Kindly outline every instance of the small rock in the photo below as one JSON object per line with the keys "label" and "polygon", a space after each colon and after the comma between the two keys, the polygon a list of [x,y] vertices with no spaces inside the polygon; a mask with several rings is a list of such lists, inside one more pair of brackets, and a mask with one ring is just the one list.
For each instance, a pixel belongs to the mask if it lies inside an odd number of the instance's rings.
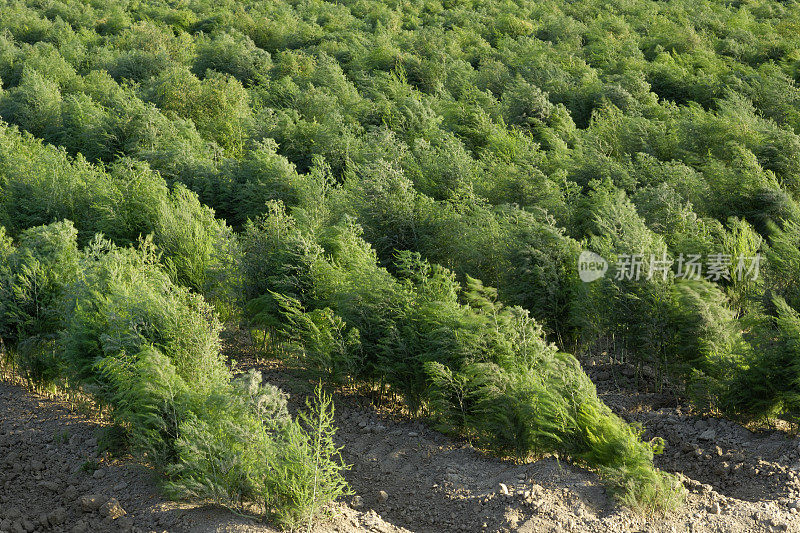
{"label": "small rock", "polygon": [[65,490],[63,495],[66,500],[74,500],[77,495],[78,491],[78,489],[73,485],[69,485]]}
{"label": "small rock", "polygon": [[418,432],[412,431],[410,432],[408,432],[408,436],[411,437],[417,437],[419,435]]}
{"label": "small rock", "polygon": [[357,508],[359,508],[363,506],[363,499],[360,495],[355,495],[352,500],[352,507]]}
{"label": "small rock", "polygon": [[111,498],[103,504],[100,508],[101,514],[113,520],[115,520],[127,514],[125,510],[121,506],[116,498]]}
{"label": "small rock", "polygon": [[121,491],[127,488],[128,484],[126,482],[122,481],[113,487],[113,490],[119,492],[117,491]]}
{"label": "small rock", "polygon": [[102,479],[105,475],[105,471],[102,469],[97,468],[99,469],[95,470],[92,476],[95,479]]}
{"label": "small rock", "polygon": [[55,492],[59,491],[59,485],[56,483],[52,481],[46,481],[39,482],[38,486],[45,488],[51,491]]}
{"label": "small rock", "polygon": [[507,485],[503,483],[499,483],[499,489],[500,493],[506,495],[510,495],[510,493]]}
{"label": "small rock", "polygon": [[714,502],[709,508],[709,513],[716,515],[720,514],[721,510],[720,506],[718,502]]}
{"label": "small rock", "polygon": [[686,477],[683,480],[684,486],[688,489],[694,492],[702,492],[702,483],[696,480]]}
{"label": "small rock", "polygon": [[57,526],[63,523],[66,519],[66,512],[64,508],[58,507],[47,516],[48,523],[52,526]]}
{"label": "small rock", "polygon": [[710,428],[709,428],[699,435],[699,439],[704,440],[712,441],[716,439],[716,433],[714,429]]}
{"label": "small rock", "polygon": [[387,492],[382,490],[378,492],[378,501],[381,502],[385,502],[387,501],[389,497]]}
{"label": "small rock", "polygon": [[80,500],[81,509],[85,512],[92,512],[98,510],[103,503],[104,499],[98,495],[83,495]]}
{"label": "small rock", "polygon": [[461,480],[461,476],[456,473],[447,473],[445,476],[446,480],[455,483],[459,483]]}

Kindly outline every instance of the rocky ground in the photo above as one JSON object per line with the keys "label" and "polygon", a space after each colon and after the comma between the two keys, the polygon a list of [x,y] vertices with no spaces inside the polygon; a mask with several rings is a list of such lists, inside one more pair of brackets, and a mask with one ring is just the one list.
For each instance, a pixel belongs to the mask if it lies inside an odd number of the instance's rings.
{"label": "rocky ground", "polygon": [[[448,438],[394,409],[378,406],[353,391],[342,391],[335,396],[340,439],[345,460],[353,465],[347,477],[355,494],[336,504],[337,518],[315,528],[319,531],[445,532],[452,531],[571,531],[738,532],[800,531],[800,439],[779,431],[753,432],[729,421],[700,417],[669,394],[648,392],[630,367],[600,357],[584,362],[607,403],[624,418],[642,423],[649,436],[661,435],[668,443],[666,452],[657,458],[658,467],[683,474],[689,494],[686,506],[665,517],[642,517],[614,504],[594,474],[551,457],[523,465],[487,456],[463,442]],[[28,391],[9,376],[0,376],[0,532],[63,531],[92,533],[98,531],[254,532],[273,531],[268,525],[213,507],[170,502],[160,496],[152,471],[128,457],[115,457],[101,451],[103,422],[85,403]],[[268,380],[290,392],[295,408],[311,385],[299,375],[274,362],[259,361],[245,334],[228,335],[225,346],[241,368],[258,367]]]}

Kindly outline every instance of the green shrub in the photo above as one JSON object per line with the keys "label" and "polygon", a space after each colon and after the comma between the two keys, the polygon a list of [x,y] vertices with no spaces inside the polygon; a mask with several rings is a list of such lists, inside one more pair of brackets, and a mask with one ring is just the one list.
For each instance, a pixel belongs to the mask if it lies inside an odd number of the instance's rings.
{"label": "green shrub", "polygon": [[271,66],[271,58],[269,53],[256,47],[251,39],[237,32],[229,33],[225,32],[197,45],[197,57],[193,66],[193,70],[197,76],[202,76],[210,69],[218,72],[230,74],[246,85],[250,84],[259,77],[264,77]]}
{"label": "green shrub", "polygon": [[79,255],[75,238],[77,232],[70,222],[64,221],[25,230],[19,237],[19,246],[15,248],[5,234],[5,230],[0,231],[0,245],[2,249],[0,271],[0,336],[13,350],[13,362],[18,369],[28,380],[48,384],[61,378],[64,367],[57,350],[56,342],[63,324],[61,304],[70,284],[76,279],[79,273]]}
{"label": "green shrub", "polygon": [[706,407],[719,407],[720,397],[730,384],[731,376],[741,364],[740,357],[746,347],[742,334],[742,326],[724,293],[717,286],[705,281],[682,281],[674,285],[675,303],[669,325],[675,336],[669,350],[672,368],[689,376],[689,392],[697,404]]}
{"label": "green shrub", "polygon": [[158,256],[151,242],[146,240],[139,249],[114,247],[110,242],[97,238],[83,253],[80,278],[70,287],[65,314],[66,322],[62,340],[64,356],[81,380],[92,382],[97,377],[93,366],[104,358],[118,353],[137,354],[150,343],[171,360],[178,376],[199,391],[210,391],[226,382],[228,372],[220,355],[218,333],[221,327],[210,307],[202,298],[182,287],[173,284],[169,277],[158,265]]}
{"label": "green shrub", "polygon": [[173,478],[167,485],[167,490],[176,496],[215,501],[233,507],[240,507],[244,501],[257,501],[261,496],[261,484],[266,472],[268,458],[274,451],[276,436],[282,434],[291,420],[287,412],[285,395],[272,385],[262,385],[260,373],[252,371],[233,381],[231,387],[219,390],[204,398],[198,398],[199,402],[180,423],[179,436],[175,442],[177,461],[169,467],[168,474]]}
{"label": "green shrub", "polygon": [[224,170],[224,174],[230,176],[232,185],[227,197],[220,200],[225,209],[225,213],[230,213],[229,220],[234,226],[241,227],[249,220],[254,220],[268,210],[268,201],[279,201],[287,206],[292,207],[308,200],[309,176],[301,176],[287,159],[277,153],[278,147],[274,140],[269,139],[259,143],[242,159]]}
{"label": "green shrub", "polygon": [[179,436],[181,422],[191,412],[192,404],[191,388],[177,373],[174,365],[165,355],[152,345],[143,345],[141,351],[128,355],[124,352],[110,354],[97,361],[93,367],[97,379],[102,379],[106,384],[102,399],[113,408],[114,420],[125,429],[127,444],[133,452],[145,458],[158,468],[163,469],[178,459],[177,440]]}
{"label": "green shrub", "polygon": [[762,420],[772,417],[779,417],[790,421],[796,425],[800,420],[800,394],[797,387],[800,371],[798,352],[800,348],[800,314],[777,295],[773,300],[774,315],[754,315],[749,317],[746,323],[752,329],[746,337],[752,347],[743,351],[743,363],[725,389],[722,401],[723,407],[731,414],[752,420]]}
{"label": "green shrub", "polygon": [[678,504],[682,498],[678,483],[672,476],[652,469],[653,454],[663,450],[663,443],[658,440],[650,443],[641,442],[641,432],[625,423],[598,399],[594,386],[571,355],[560,353],[541,341],[534,322],[524,315],[513,315],[514,311],[498,310],[499,323],[504,325],[503,337],[516,348],[513,357],[503,361],[466,363],[458,371],[436,362],[425,364],[431,383],[432,404],[447,425],[475,438],[485,447],[524,459],[533,454],[556,452],[584,462],[598,470],[616,496],[627,505],[648,511],[668,509]]}
{"label": "green shrub", "polygon": [[89,391],[108,409],[133,451],[167,476],[166,489],[175,497],[201,499],[239,508],[246,502],[259,503],[283,525],[309,524],[325,512],[327,504],[346,490],[339,451],[333,443],[332,402],[318,390],[318,405],[295,422],[288,415],[285,395],[273,386],[262,384],[261,374],[253,371],[233,380],[219,349],[219,321],[201,297],[174,283],[160,265],[155,246],[147,238],[137,247],[121,248],[98,236],[79,252],[75,228],[67,221],[22,231],[16,249],[2,232],[0,242],[0,305],[3,311],[3,334],[12,344],[15,365],[31,380],[48,382],[56,380]]}
{"label": "green shrub", "polygon": [[793,220],[789,220],[781,227],[774,223],[769,224],[771,235],[769,246],[766,251],[766,275],[768,279],[768,285],[776,294],[780,296],[795,309],[800,308],[800,281],[795,274],[800,271],[800,222]]}
{"label": "green shrub", "polygon": [[306,409],[300,413],[297,419],[288,423],[278,435],[272,449],[272,453],[267,455],[267,473],[261,486],[261,492],[265,507],[272,510],[273,516],[280,525],[292,529],[304,526],[310,530],[315,520],[330,513],[329,504],[349,491],[342,475],[345,468],[340,453],[341,448],[336,445],[333,439],[335,433],[333,404],[330,397],[317,386],[313,400],[306,400]]}
{"label": "green shrub", "polygon": [[358,373],[358,369],[363,366],[361,361],[359,331],[353,328],[347,329],[344,321],[328,308],[305,311],[298,300],[273,293],[273,297],[278,300],[282,322],[286,324],[281,331],[283,337],[298,344],[296,357],[304,368],[314,371],[332,383],[344,383],[349,377]]}
{"label": "green shrub", "polygon": [[231,238],[226,226],[215,218],[213,211],[199,202],[196,194],[177,183],[171,190],[162,178],[145,163],[124,158],[117,161],[107,170],[87,163],[81,156],[73,160],[62,152],[20,135],[11,128],[0,126],[0,173],[4,194],[0,204],[0,219],[13,237],[26,228],[66,218],[75,222],[81,244],[85,244],[97,233],[102,233],[120,246],[135,243],[143,236],[151,233],[163,256],[164,264],[176,282],[197,290],[209,289],[209,276],[224,260],[218,253]]}
{"label": "green shrub", "polygon": [[[276,319],[290,325],[284,330],[305,345],[308,359],[299,361],[311,368],[351,367],[355,378],[384,380],[401,392],[412,411],[425,406],[452,431],[478,437],[484,447],[526,458],[533,453],[560,451],[603,471],[622,498],[644,508],[657,509],[671,506],[679,500],[679,492],[669,477],[654,471],[651,456],[657,448],[642,442],[638,435],[600,403],[593,386],[572,356],[561,354],[544,340],[541,327],[520,307],[503,307],[496,291],[469,277],[463,290],[449,271],[422,259],[419,253],[399,252],[395,262],[397,279],[376,265],[376,253],[360,239],[358,228],[346,223],[319,236],[324,254],[315,255],[305,276],[312,280],[308,303],[316,310],[306,311],[297,300],[271,294],[271,310],[281,301],[282,312]],[[357,335],[361,350],[347,350],[347,339]],[[277,225],[284,215],[277,211],[272,217]],[[592,416],[578,417],[583,409],[591,409]]]}
{"label": "green shrub", "polygon": [[234,154],[240,154],[243,148],[250,111],[248,104],[249,95],[238,80],[222,73],[209,71],[202,81],[193,75],[187,68],[175,66],[161,73],[150,81],[143,92],[146,100],[154,103],[161,109],[170,114],[192,120],[200,132]]}
{"label": "green shrub", "polygon": [[297,221],[287,214],[279,202],[268,202],[265,214],[247,223],[241,238],[242,256],[241,272],[245,299],[249,301],[271,291],[300,298],[302,303],[311,288],[307,279],[306,274],[315,256],[320,253],[319,246],[301,232],[297,226]]}
{"label": "green shrub", "polygon": [[624,192],[606,183],[587,196],[585,204],[576,214],[582,234],[589,236],[588,248],[609,261],[609,274],[594,282],[577,284],[570,317],[584,347],[590,347],[597,341],[613,339],[615,354],[631,354],[637,359],[655,363],[663,360],[670,333],[666,326],[673,299],[670,288],[673,277],[671,266],[652,262],[664,261],[667,250],[662,237],[650,230]]}
{"label": "green shrub", "polygon": [[34,135],[41,136],[49,128],[60,120],[61,93],[57,84],[51,81],[34,68],[29,67],[24,70],[20,84],[0,95],[0,116],[5,120],[16,123],[23,129]]}

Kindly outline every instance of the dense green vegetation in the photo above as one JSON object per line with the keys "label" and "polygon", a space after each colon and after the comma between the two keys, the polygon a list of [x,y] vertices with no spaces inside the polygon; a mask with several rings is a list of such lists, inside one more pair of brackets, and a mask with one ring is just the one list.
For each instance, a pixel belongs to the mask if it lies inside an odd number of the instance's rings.
{"label": "dense green vegetation", "polygon": [[234,507],[254,502],[288,528],[308,523],[345,489],[338,450],[332,443],[332,410],[329,398],[320,392],[315,403],[295,421],[288,416],[285,395],[253,371],[233,379],[219,351],[219,322],[201,296],[173,283],[159,263],[159,256],[149,237],[136,247],[119,247],[99,235],[79,250],[73,223],[65,221],[24,229],[16,247],[6,235],[0,236],[2,329],[4,339],[14,341],[13,365],[31,381],[81,387],[109,409],[131,448],[165,474],[166,489],[175,496],[209,499]]}
{"label": "dense green vegetation", "polygon": [[[666,369],[699,406],[747,422],[776,416],[796,424],[800,410],[800,74],[800,4],[772,0],[655,2],[423,0],[403,3],[368,0],[204,1],[0,0],[0,224],[3,230],[2,338],[23,370],[36,379],[70,379],[112,406],[136,444],[163,461],[177,493],[228,501],[257,498],[272,507],[301,508],[301,502],[275,503],[288,480],[269,480],[273,443],[307,434],[285,416],[270,388],[270,413],[260,413],[230,379],[216,347],[217,321],[206,299],[227,319],[242,320],[295,346],[289,356],[329,382],[377,382],[402,395],[408,407],[500,454],[520,456],[555,451],[597,469],[625,503],[645,508],[664,508],[679,498],[672,479],[651,467],[660,442],[642,443],[639,432],[608,411],[571,353],[610,349],[616,357]],[[678,257],[726,260],[730,275],[680,279]],[[588,284],[578,277],[578,255],[591,249],[613,264],[607,276]],[[226,480],[208,481],[199,463],[241,460]],[[642,277],[615,275],[613,267],[640,253]],[[758,275],[736,276],[737,259],[763,256]],[[154,403],[176,407],[179,419],[151,418]],[[265,435],[253,448],[236,439],[238,431]],[[665,255],[677,260],[661,274],[649,275]],[[333,468],[330,495],[340,490]],[[232,416],[240,429],[226,433]]]}

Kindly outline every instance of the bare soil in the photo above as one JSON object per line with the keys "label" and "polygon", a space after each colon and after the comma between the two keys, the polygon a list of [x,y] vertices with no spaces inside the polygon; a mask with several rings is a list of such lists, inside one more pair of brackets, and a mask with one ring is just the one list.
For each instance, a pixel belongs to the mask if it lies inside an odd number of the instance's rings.
{"label": "bare soil", "polygon": [[[640,422],[646,430],[646,437],[661,436],[668,442],[665,453],[657,457],[657,467],[681,474],[689,491],[686,506],[665,516],[641,516],[614,503],[594,473],[549,456],[525,465],[492,457],[459,440],[447,437],[394,408],[376,406],[369,396],[346,390],[335,393],[338,439],[345,461],[353,466],[346,476],[355,494],[335,504],[336,518],[315,527],[315,531],[442,532],[522,531],[631,532],[735,532],[800,531],[800,438],[779,430],[753,431],[726,420],[696,415],[683,401],[665,392],[650,392],[631,367],[600,356],[583,362],[605,402],[626,420]],[[0,373],[0,532],[54,531],[91,533],[104,531],[157,532],[273,532],[271,525],[212,506],[167,501],[161,494],[153,471],[129,457],[100,453],[97,440],[106,424],[91,407],[67,397],[30,391],[9,375]],[[299,373],[276,362],[260,360],[246,332],[227,331],[224,348],[240,369],[259,368],[267,380],[290,392],[292,408],[297,409],[313,385]]]}

